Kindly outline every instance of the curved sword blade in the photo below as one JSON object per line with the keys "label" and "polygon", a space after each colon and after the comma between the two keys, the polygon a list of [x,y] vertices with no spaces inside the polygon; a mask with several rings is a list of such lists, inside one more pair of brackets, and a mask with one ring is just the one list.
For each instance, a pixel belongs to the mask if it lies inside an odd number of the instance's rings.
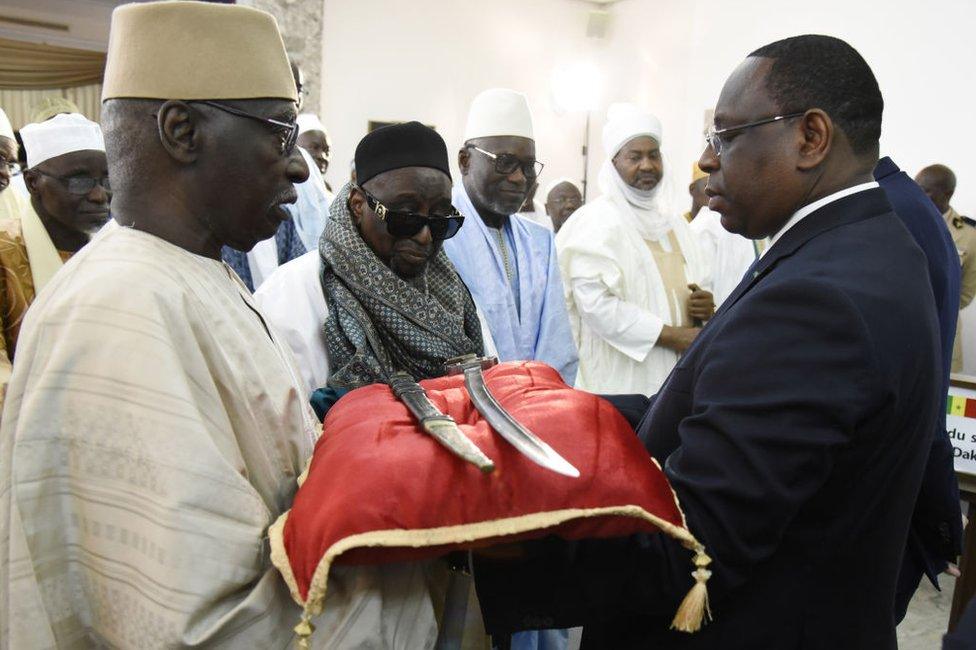
{"label": "curved sword blade", "polygon": [[456,456],[474,465],[485,474],[494,471],[494,463],[457,426],[453,418],[440,412],[430,401],[424,389],[408,373],[398,372],[391,377],[389,384],[394,393],[409,409],[425,432]]}
{"label": "curved sword blade", "polygon": [[560,455],[550,446],[515,420],[497,401],[486,386],[482,372],[482,358],[469,361],[462,361],[454,366],[463,369],[465,384],[474,405],[485,418],[494,430],[524,455],[537,464],[557,473],[574,478],[580,477],[580,471]]}

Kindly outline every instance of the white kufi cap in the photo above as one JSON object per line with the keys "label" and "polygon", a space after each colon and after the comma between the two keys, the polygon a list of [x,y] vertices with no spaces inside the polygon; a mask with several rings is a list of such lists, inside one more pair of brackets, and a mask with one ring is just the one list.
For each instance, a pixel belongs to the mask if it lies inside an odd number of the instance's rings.
{"label": "white kufi cap", "polygon": [[20,131],[26,152],[28,168],[32,168],[45,161],[68,153],[89,150],[105,151],[105,144],[100,126],[77,113],[58,114],[45,122],[26,125]]}
{"label": "white kufi cap", "polygon": [[635,105],[628,103],[617,103],[610,106],[607,115],[607,121],[603,129],[602,142],[607,158],[613,158],[627,142],[637,137],[644,136],[649,136],[655,139],[659,145],[662,144],[662,127],[660,121],[652,114],[642,111]]}
{"label": "white kufi cap", "polygon": [[524,94],[509,89],[495,88],[481,92],[473,101],[470,108],[464,136],[464,141],[482,137],[505,136],[516,136],[534,140],[532,118],[527,99]]}
{"label": "white kufi cap", "polygon": [[11,140],[15,140],[15,138],[11,123],[4,110],[0,107],[0,136],[4,136],[10,138]]}
{"label": "white kufi cap", "polygon": [[328,132],[316,114],[312,113],[303,113],[298,115],[296,121],[299,128],[299,135],[311,131],[317,130],[323,132],[328,140]]}

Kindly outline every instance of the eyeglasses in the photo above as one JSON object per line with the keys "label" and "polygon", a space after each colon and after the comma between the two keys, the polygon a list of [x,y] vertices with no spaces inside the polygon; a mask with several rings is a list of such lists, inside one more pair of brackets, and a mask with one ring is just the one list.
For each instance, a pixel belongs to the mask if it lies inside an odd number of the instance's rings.
{"label": "eyeglasses", "polygon": [[454,237],[463,225],[464,219],[453,207],[451,215],[430,217],[411,212],[390,210],[368,192],[361,187],[357,186],[366,198],[367,204],[386,225],[387,231],[393,236],[398,238],[414,236],[426,226],[430,229],[431,235],[435,240],[445,240]]}
{"label": "eyeglasses", "polygon": [[805,111],[771,117],[744,124],[716,130],[713,126],[705,132],[705,137],[706,145],[711,147],[717,156],[721,155],[723,147],[728,144],[728,139],[723,139],[723,135],[734,132],[740,131],[759,126],[805,115]]}
{"label": "eyeglasses", "polygon": [[494,169],[499,174],[507,176],[513,173],[520,167],[525,178],[535,178],[539,176],[544,168],[544,164],[536,160],[528,160],[524,161],[515,155],[506,153],[500,154],[492,153],[474,145],[469,145],[470,147],[494,160]]}
{"label": "eyeglasses", "polygon": [[260,116],[219,103],[207,100],[193,100],[186,103],[197,103],[206,105],[215,108],[233,115],[250,119],[262,122],[283,133],[281,144],[281,156],[290,156],[293,152],[298,136],[299,128],[296,122],[286,122]]}
{"label": "eyeglasses", "polygon": [[73,195],[84,196],[90,193],[96,185],[100,185],[108,194],[112,192],[111,185],[108,176],[98,179],[88,176],[84,176],[80,175],[76,176],[64,177],[49,174],[35,168],[37,173],[59,181],[67,186],[68,192]]}

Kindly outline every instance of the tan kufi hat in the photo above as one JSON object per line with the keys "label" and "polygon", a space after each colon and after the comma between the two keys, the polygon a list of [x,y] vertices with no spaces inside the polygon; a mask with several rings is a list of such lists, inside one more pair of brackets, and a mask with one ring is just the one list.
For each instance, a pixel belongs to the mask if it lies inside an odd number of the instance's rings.
{"label": "tan kufi hat", "polygon": [[533,122],[526,95],[513,90],[500,88],[494,88],[483,91],[472,101],[464,133],[464,141],[482,137],[501,136],[517,136],[534,140]]}
{"label": "tan kufi hat", "polygon": [[117,98],[176,99],[239,99],[278,98],[298,101],[297,92],[288,57],[275,19],[269,13],[243,6],[187,1],[165,1],[122,5],[113,11],[103,88],[102,101]]}
{"label": "tan kufi hat", "polygon": [[79,107],[69,99],[61,97],[46,97],[31,108],[31,123],[38,123],[43,122],[59,114],[76,113],[80,113]]}
{"label": "tan kufi hat", "polygon": [[692,183],[693,183],[701,179],[706,179],[710,176],[699,167],[698,162],[694,162],[692,168]]}

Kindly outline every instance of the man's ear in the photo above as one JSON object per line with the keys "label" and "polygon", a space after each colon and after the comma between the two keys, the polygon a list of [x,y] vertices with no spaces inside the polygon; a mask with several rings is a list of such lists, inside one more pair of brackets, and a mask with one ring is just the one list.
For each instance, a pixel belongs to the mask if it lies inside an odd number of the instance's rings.
{"label": "man's ear", "polygon": [[825,160],[832,148],[835,131],[832,121],[826,113],[819,109],[810,109],[800,120],[799,144],[797,169],[806,171],[816,168]]}
{"label": "man's ear", "polygon": [[190,164],[196,161],[199,156],[202,134],[200,129],[201,125],[201,114],[184,102],[176,100],[169,100],[160,106],[157,116],[157,121],[159,136],[163,147],[174,160],[183,164]]}
{"label": "man's ear", "polygon": [[358,227],[367,206],[365,197],[361,191],[357,188],[353,188],[350,193],[348,203],[353,223]]}
{"label": "man's ear", "polygon": [[31,195],[37,194],[38,189],[38,183],[41,175],[34,169],[28,169],[23,172],[23,176],[26,188]]}
{"label": "man's ear", "polygon": [[458,164],[462,175],[467,175],[470,164],[470,153],[466,145],[460,149],[458,153]]}

